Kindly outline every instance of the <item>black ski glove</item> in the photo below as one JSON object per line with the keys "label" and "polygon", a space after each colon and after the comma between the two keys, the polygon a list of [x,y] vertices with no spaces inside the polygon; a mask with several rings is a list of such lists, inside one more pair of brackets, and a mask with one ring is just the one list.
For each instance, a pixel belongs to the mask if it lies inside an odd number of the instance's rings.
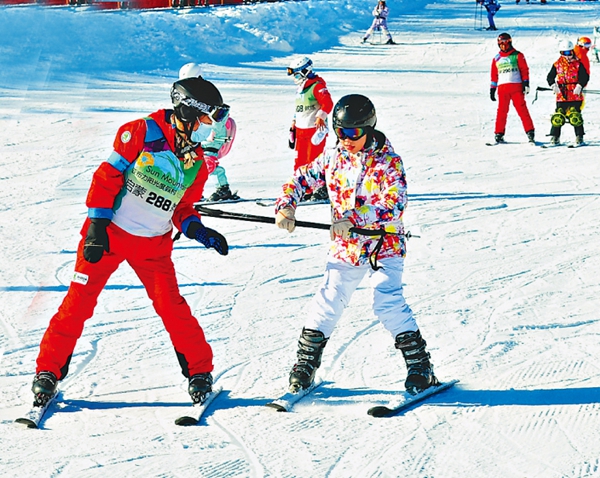
{"label": "black ski glove", "polygon": [[186,236],[191,239],[195,239],[206,247],[215,249],[219,254],[224,256],[228,254],[228,244],[226,238],[215,230],[205,227],[200,221],[194,221],[189,224],[186,232]]}
{"label": "black ski glove", "polygon": [[490,98],[492,101],[496,101],[496,88],[490,88]]}
{"label": "black ski glove", "polygon": [[85,260],[91,263],[97,263],[102,258],[104,251],[110,252],[108,235],[106,230],[111,221],[108,219],[94,218],[89,225],[84,243],[83,254]]}

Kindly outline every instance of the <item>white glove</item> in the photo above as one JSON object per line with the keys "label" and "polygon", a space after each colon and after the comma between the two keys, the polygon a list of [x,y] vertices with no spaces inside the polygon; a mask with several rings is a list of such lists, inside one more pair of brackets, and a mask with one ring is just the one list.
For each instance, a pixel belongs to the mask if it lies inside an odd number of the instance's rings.
{"label": "white glove", "polygon": [[576,95],[580,95],[582,93],[583,87],[579,84],[577,84],[573,91],[574,94]]}
{"label": "white glove", "polygon": [[336,236],[339,236],[346,240],[350,237],[350,229],[355,225],[348,219],[346,218],[338,220],[334,221],[330,229],[330,236],[331,240],[334,240]]}
{"label": "white glove", "polygon": [[275,224],[282,229],[286,229],[290,233],[294,231],[296,226],[295,223],[295,212],[294,208],[290,207],[285,207],[277,212],[275,220]]}
{"label": "white glove", "polygon": [[555,93],[553,94],[558,94],[560,93],[560,89],[557,83],[555,82],[552,86],[552,91]]}
{"label": "white glove", "polygon": [[524,89],[525,96],[526,94],[527,96],[530,92],[530,88],[529,86],[525,86]]}

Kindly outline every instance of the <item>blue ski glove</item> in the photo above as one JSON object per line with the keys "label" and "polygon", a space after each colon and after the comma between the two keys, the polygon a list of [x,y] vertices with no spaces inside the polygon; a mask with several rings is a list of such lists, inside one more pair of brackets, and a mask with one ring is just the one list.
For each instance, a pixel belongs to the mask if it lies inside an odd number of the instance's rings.
{"label": "blue ski glove", "polygon": [[219,254],[224,256],[228,254],[228,243],[224,236],[212,229],[206,227],[199,221],[191,221],[186,232],[186,236],[191,239],[194,239],[205,246],[207,248],[214,248]]}
{"label": "blue ski glove", "polygon": [[110,253],[109,246],[109,238],[106,230],[111,221],[109,219],[101,218],[92,219],[87,231],[84,243],[83,254],[85,260],[91,263],[96,263],[100,261],[105,251]]}

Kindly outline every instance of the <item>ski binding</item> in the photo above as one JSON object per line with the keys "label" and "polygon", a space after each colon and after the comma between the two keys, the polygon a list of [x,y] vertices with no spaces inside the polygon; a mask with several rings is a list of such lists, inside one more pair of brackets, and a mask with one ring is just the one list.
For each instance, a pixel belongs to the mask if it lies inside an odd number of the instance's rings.
{"label": "ski binding", "polygon": [[279,412],[289,412],[297,402],[310,393],[322,384],[322,379],[317,379],[306,389],[302,389],[295,393],[289,391],[284,394],[280,397],[270,402],[265,405],[267,407],[272,408]]}
{"label": "ski binding", "polygon": [[189,407],[189,414],[181,416],[175,420],[175,424],[180,426],[184,426],[197,425],[208,407],[216,397],[223,389],[221,386],[213,387],[213,391],[209,393],[204,402],[200,404],[195,404]]}
{"label": "ski binding", "polygon": [[42,419],[50,406],[54,401],[58,393],[59,392],[55,392],[48,400],[43,406],[33,406],[29,409],[27,413],[20,417],[15,420],[15,423],[25,425],[29,428],[37,429]]}

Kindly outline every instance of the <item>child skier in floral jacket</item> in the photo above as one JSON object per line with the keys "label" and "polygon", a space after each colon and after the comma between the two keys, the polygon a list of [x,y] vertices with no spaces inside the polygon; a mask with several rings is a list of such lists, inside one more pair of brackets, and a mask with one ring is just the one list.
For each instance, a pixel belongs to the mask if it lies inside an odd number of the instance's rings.
{"label": "child skier in floral jacket", "polygon": [[[409,392],[416,393],[438,383],[429,360],[430,356],[412,313],[403,296],[402,283],[403,261],[406,251],[402,217],[407,201],[405,172],[400,158],[382,133],[374,129],[376,122],[375,108],[369,99],[361,95],[347,95],[336,104],[333,114],[334,129],[339,141],[335,149],[327,150],[310,164],[299,168],[291,179],[283,187],[283,194],[276,202],[276,225],[291,232],[295,229],[295,208],[305,194],[326,185],[332,210],[331,246],[323,283],[308,309],[308,315],[299,341],[298,360],[290,373],[290,391],[295,392],[310,387],[320,363],[324,347],[350,299],[365,274],[369,273],[374,292],[373,312],[395,339],[395,346],[402,351],[409,371],[405,386]],[[379,231],[379,235],[374,237],[357,233],[355,228]]]}

